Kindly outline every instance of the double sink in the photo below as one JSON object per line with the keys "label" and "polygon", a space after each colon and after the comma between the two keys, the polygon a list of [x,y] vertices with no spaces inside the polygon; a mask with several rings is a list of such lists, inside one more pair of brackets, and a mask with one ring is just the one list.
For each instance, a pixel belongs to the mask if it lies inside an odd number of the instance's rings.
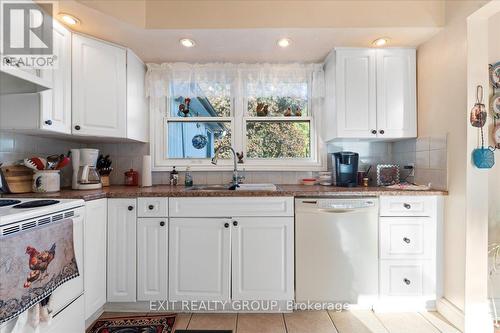
{"label": "double sink", "polygon": [[233,190],[240,191],[276,191],[277,187],[273,184],[239,184],[239,187],[236,187],[228,185],[212,185],[194,186],[188,189],[190,191],[235,191]]}

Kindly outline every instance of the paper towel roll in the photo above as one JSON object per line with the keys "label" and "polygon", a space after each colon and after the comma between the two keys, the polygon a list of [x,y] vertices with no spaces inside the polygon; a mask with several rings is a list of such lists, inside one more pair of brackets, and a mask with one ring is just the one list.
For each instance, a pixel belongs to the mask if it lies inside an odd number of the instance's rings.
{"label": "paper towel roll", "polygon": [[152,173],[151,160],[151,156],[149,155],[145,155],[143,156],[142,167],[142,179],[141,186],[144,187],[148,187],[152,186]]}

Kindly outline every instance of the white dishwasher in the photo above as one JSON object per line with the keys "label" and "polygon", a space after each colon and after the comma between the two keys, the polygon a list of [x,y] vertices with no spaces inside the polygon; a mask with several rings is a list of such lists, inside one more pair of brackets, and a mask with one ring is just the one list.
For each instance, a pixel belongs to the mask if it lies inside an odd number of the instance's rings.
{"label": "white dishwasher", "polygon": [[347,303],[364,308],[369,308],[377,301],[378,293],[378,198],[368,198],[325,199],[313,198],[299,198],[295,200],[295,209],[296,227],[295,232],[296,250],[296,302],[332,302]]}

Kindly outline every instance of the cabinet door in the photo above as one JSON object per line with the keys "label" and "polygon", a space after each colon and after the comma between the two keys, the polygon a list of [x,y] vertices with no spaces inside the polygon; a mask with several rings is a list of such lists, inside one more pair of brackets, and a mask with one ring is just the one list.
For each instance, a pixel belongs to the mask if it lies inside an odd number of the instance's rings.
{"label": "cabinet door", "polygon": [[336,98],[338,138],[372,138],[376,137],[376,57],[376,50],[370,49],[341,49],[336,51]]}
{"label": "cabinet door", "polygon": [[146,98],[145,87],[145,83],[146,67],[142,61],[131,51],[127,49],[127,138],[144,142],[149,142],[149,112],[148,99]]}
{"label": "cabinet door", "polygon": [[54,53],[57,57],[57,67],[50,70],[42,70],[41,77],[53,83],[53,89],[44,91],[40,93],[40,105],[41,109],[40,116],[40,127],[43,129],[63,133],[71,133],[71,32],[54,20],[53,24],[53,37]]}
{"label": "cabinet door", "polygon": [[108,302],[127,302],[136,300],[136,199],[108,199],[108,236],[107,249],[108,253],[107,262],[107,298]]}
{"label": "cabinet door", "polygon": [[126,137],[126,50],[122,48],[94,39],[75,34],[73,34],[72,81],[73,105],[72,112],[73,134],[122,138]]}
{"label": "cabinet door", "polygon": [[137,298],[139,301],[160,300],[167,299],[167,291],[168,243],[167,218],[139,218],[137,224]]}
{"label": "cabinet door", "polygon": [[169,300],[173,301],[186,300],[230,300],[230,240],[231,236],[230,220],[218,218],[170,218],[169,247]]}
{"label": "cabinet door", "polygon": [[293,235],[293,217],[249,217],[245,218],[235,218],[232,224],[232,295],[234,300],[291,300],[294,296],[294,258]]}
{"label": "cabinet door", "polygon": [[100,199],[86,202],[85,212],[84,233],[84,264],[85,268],[84,275],[85,318],[87,319],[97,312],[106,302],[106,269],[107,215],[107,199]]}
{"label": "cabinet door", "polygon": [[379,49],[377,52],[377,118],[378,136],[381,138],[396,138],[417,137],[416,93],[416,51],[413,49]]}

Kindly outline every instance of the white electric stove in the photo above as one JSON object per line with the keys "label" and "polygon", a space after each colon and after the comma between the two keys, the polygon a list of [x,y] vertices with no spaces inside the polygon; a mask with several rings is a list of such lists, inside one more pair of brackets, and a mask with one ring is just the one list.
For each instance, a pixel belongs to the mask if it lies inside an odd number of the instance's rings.
{"label": "white electric stove", "polygon": [[[0,198],[0,243],[3,237],[16,237],[16,234],[32,228],[41,228],[48,224],[67,219],[72,219],[73,225],[73,236],[75,255],[79,270],[80,276],[66,282],[60,286],[52,293],[49,304],[54,316],[50,326],[41,325],[38,331],[42,333],[63,332],[84,332],[85,328],[84,321],[84,315],[83,294],[84,290],[83,281],[83,241],[85,210],[83,200],[77,199],[4,198]],[[19,321],[24,322],[25,312],[18,317],[0,325],[0,333],[10,332]],[[2,268],[0,264],[0,274]]]}

